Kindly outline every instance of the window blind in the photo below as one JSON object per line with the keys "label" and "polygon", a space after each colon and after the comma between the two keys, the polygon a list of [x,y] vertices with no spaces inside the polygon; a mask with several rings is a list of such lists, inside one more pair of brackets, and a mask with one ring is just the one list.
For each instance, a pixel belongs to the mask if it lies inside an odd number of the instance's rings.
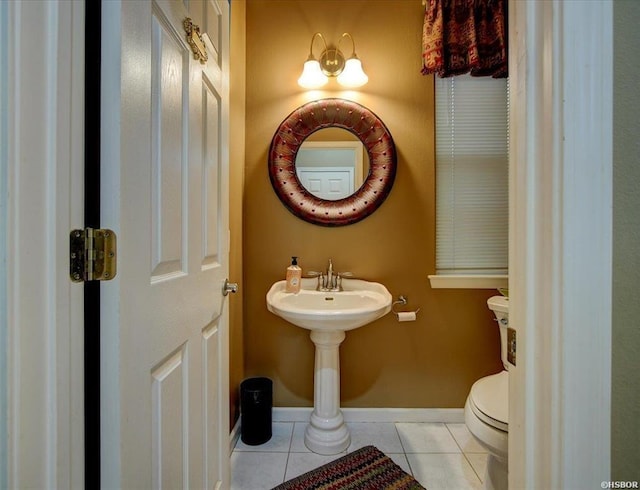
{"label": "window blind", "polygon": [[508,83],[507,79],[477,78],[466,75],[443,79],[436,78],[436,234],[436,268],[438,274],[506,274],[508,267]]}

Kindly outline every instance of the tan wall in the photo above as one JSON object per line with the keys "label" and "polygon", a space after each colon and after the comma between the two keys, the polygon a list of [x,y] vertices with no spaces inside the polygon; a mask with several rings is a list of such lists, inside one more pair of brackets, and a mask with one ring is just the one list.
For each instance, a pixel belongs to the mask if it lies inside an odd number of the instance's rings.
{"label": "tan wall", "polygon": [[640,51],[640,39],[636,29],[640,21],[640,3],[634,0],[617,0],[614,4],[614,101],[613,202],[613,281],[612,352],[612,432],[611,479],[622,481],[640,481],[640,452],[637,445],[640,440],[640,377],[638,373],[638,358],[640,350],[640,303],[638,299],[638,285],[640,281],[640,164],[640,101],[636,95],[640,71],[638,63],[628,61]]}
{"label": "tan wall", "polygon": [[230,319],[230,414],[232,427],[239,414],[238,387],[244,376],[243,333],[243,312],[242,305],[244,294],[244,283],[242,279],[242,248],[243,234],[242,226],[245,148],[245,87],[246,57],[245,52],[246,42],[246,7],[245,2],[234,2],[231,11],[230,52],[230,189],[229,197],[230,211],[230,240],[231,244],[229,277],[232,282],[238,282],[240,286],[238,293],[229,297]]}
{"label": "tan wall", "polygon": [[[281,320],[266,310],[265,295],[272,283],[283,278],[291,255],[298,255],[305,270],[322,270],[331,256],[337,270],[349,270],[363,278],[379,281],[386,285],[394,297],[404,294],[413,308],[422,308],[415,323],[398,323],[391,314],[370,325],[348,333],[341,349],[342,406],[351,407],[462,407],[473,380],[500,370],[498,330],[485,303],[495,291],[431,290],[426,276],[435,271],[434,118],[433,79],[421,75],[420,45],[423,7],[420,0],[385,1],[267,0],[247,0],[246,165],[244,223],[244,333],[246,374],[273,378],[275,406],[311,406],[313,397],[313,347],[307,332]],[[386,201],[374,214],[357,224],[338,228],[327,228],[309,224],[293,216],[281,203],[271,188],[267,168],[267,154],[272,136],[283,119],[299,105],[320,97],[348,97],[366,106],[383,120],[395,140],[398,157],[398,170],[394,188]],[[354,35],[358,54],[369,77],[369,84],[353,92],[342,92],[334,79],[320,92],[305,92],[296,83],[308,52],[312,33],[320,30],[332,44],[344,30]]]}

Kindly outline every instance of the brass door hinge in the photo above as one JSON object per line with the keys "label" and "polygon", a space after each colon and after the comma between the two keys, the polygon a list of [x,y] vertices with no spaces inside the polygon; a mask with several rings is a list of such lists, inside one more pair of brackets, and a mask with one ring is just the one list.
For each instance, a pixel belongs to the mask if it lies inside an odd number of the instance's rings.
{"label": "brass door hinge", "polygon": [[73,230],[70,235],[70,278],[74,282],[92,281],[96,280],[103,281],[113,279],[117,274],[116,235],[112,230],[87,228],[83,230]]}

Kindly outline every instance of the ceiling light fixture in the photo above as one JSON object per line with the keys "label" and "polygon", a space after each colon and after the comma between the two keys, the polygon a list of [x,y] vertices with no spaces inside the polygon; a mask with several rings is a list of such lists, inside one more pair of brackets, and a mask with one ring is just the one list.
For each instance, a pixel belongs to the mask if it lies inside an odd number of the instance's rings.
{"label": "ceiling light fixture", "polygon": [[[355,43],[352,36],[348,33],[343,33],[338,42],[338,46],[334,48],[327,45],[324,37],[320,32],[316,32],[312,37],[309,56],[304,64],[303,72],[298,80],[298,84],[303,87],[309,89],[316,89],[325,85],[328,81],[328,77],[337,77],[337,82],[346,87],[355,88],[362,86],[368,82],[368,77],[363,71],[361,62],[357,56],[355,50]],[[343,54],[340,50],[340,44],[346,36],[352,41],[352,54],[346,61]],[[324,46],[324,50],[317,60],[313,54],[313,46],[316,38],[320,38]]]}

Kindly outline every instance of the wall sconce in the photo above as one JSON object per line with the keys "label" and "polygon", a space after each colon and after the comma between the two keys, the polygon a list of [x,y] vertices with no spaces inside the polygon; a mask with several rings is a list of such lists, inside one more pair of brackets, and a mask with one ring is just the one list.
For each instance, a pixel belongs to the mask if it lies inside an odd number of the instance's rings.
{"label": "wall sconce", "polygon": [[[328,77],[337,77],[337,82],[346,87],[353,88],[360,87],[368,82],[368,77],[363,71],[361,62],[358,58],[355,52],[355,43],[352,36],[348,33],[343,33],[336,48],[328,47],[323,35],[317,31],[312,37],[309,56],[304,65],[303,72],[298,80],[298,84],[303,87],[309,89],[316,89],[325,85],[328,81]],[[353,47],[351,56],[346,61],[344,56],[340,49],[340,43],[346,36],[350,39]],[[317,37],[323,41],[324,49],[319,60],[314,57],[313,52],[313,48],[314,42]]]}

